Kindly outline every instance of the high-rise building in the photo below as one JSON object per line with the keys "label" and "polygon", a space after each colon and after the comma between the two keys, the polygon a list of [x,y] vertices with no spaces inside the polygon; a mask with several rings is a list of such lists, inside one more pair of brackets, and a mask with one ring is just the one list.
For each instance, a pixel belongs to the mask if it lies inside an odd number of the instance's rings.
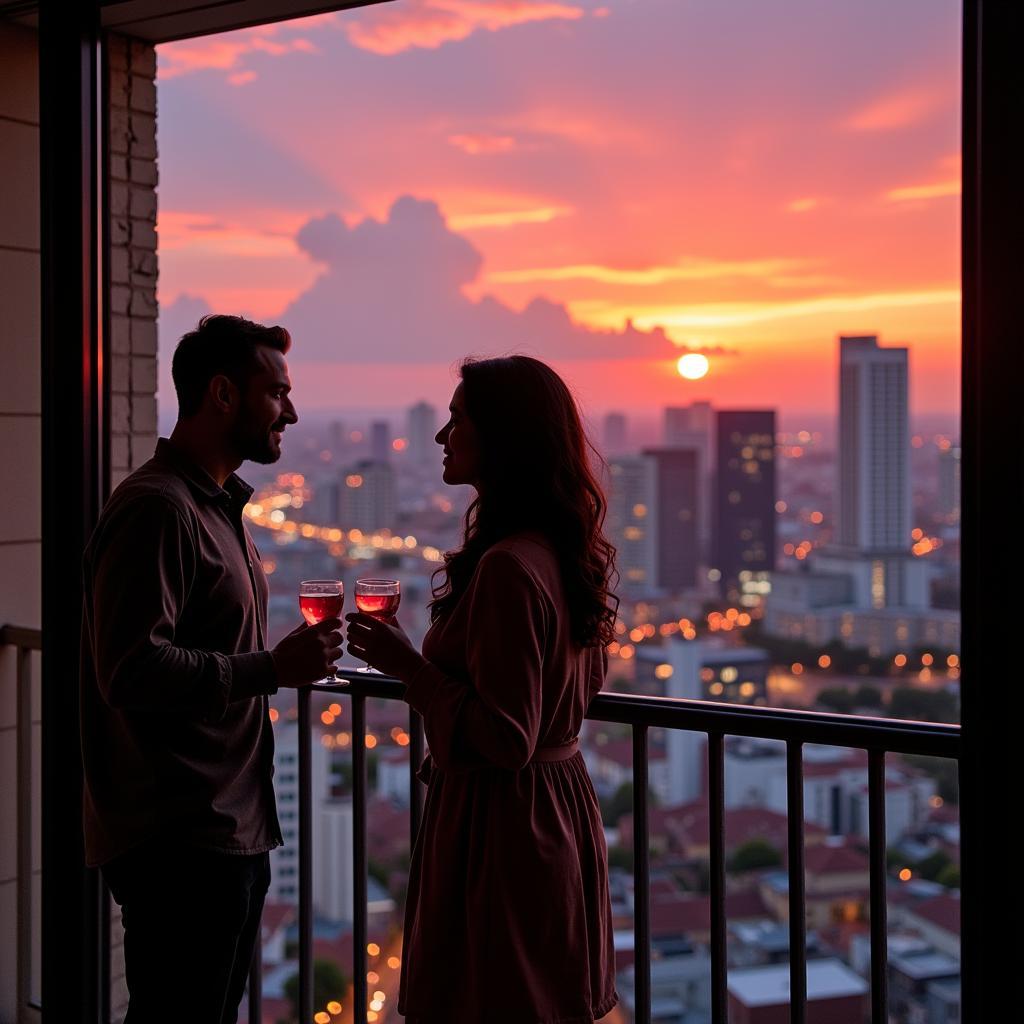
{"label": "high-rise building", "polygon": [[385,463],[389,461],[392,449],[391,426],[387,421],[373,421],[370,427],[370,442],[371,460],[378,462]]}
{"label": "high-rise building", "polygon": [[361,460],[345,474],[340,493],[339,516],[348,529],[357,529],[367,532],[393,528],[396,520],[397,508],[395,472],[387,462],[368,460]]}
{"label": "high-rise building", "polygon": [[714,410],[709,401],[699,401],[683,407],[669,407],[664,410],[664,444],[670,447],[680,447],[680,438],[695,432],[711,438],[714,430]]}
{"label": "high-rise building", "polygon": [[698,543],[698,529],[700,502],[699,454],[693,449],[658,448],[644,450],[643,455],[653,464],[654,524],[657,586],[664,591],[675,592],[691,589],[696,585],[699,560]]}
{"label": "high-rise building", "polygon": [[437,415],[435,407],[424,401],[420,401],[409,408],[407,416],[407,433],[410,457],[414,465],[421,466],[439,461],[438,456],[439,448],[435,443],[434,438],[437,432]]}
{"label": "high-rise building", "polygon": [[911,552],[911,494],[909,470],[908,349],[880,347],[875,337],[840,337],[839,438],[839,495],[835,542],[814,552],[812,565],[805,561],[797,572],[774,573],[763,625],[768,633],[821,644],[835,640],[868,650],[875,657],[908,650],[921,643],[958,651],[959,629],[956,611],[931,608],[931,582],[937,573],[936,564]]}
{"label": "high-rise building", "polygon": [[716,434],[713,408],[709,402],[701,401],[682,407],[669,407],[664,409],[664,424],[663,429],[664,447],[695,450],[698,455],[698,475],[700,498],[698,521],[698,554],[700,564],[707,565],[712,561],[712,522],[715,466],[716,460],[715,448]]}
{"label": "high-rise building", "polygon": [[723,594],[741,588],[740,584],[775,568],[776,479],[775,440],[775,410],[731,410],[718,412],[716,440],[717,459],[713,527],[712,565],[719,571]]}
{"label": "high-rise building", "polygon": [[938,512],[949,523],[954,525],[960,522],[961,465],[961,449],[958,445],[938,450]]}
{"label": "high-rise building", "polygon": [[625,449],[627,441],[627,419],[624,413],[612,411],[606,414],[603,421],[603,432],[602,436],[604,453],[608,455],[618,455]]}
{"label": "high-rise building", "polygon": [[610,540],[617,549],[617,566],[620,577],[620,587],[624,594],[647,593],[656,587],[656,542],[654,468],[650,460],[641,455],[614,457],[609,462],[608,508],[606,526]]}
{"label": "high-rise building", "polygon": [[872,555],[886,552],[906,554],[911,536],[911,492],[909,471],[908,348],[879,348],[877,336],[840,337],[839,450],[839,495],[837,543],[842,547]]}
{"label": "high-rise building", "polygon": [[[267,898],[271,902],[291,903],[297,901],[298,895],[299,774],[298,761],[299,730],[297,722],[281,719],[274,727],[274,787],[284,845],[270,852],[271,882]],[[321,825],[321,810],[328,798],[330,785],[327,750],[318,742],[311,743],[311,786],[309,794],[313,811],[313,840],[315,845],[319,845]],[[319,894],[314,890],[314,902]]]}
{"label": "high-rise building", "polygon": [[[661,646],[641,645],[637,650],[635,676],[644,693],[653,684],[663,696],[692,700],[717,701],[736,704],[765,704],[767,700],[767,679],[772,659],[766,650],[753,647],[728,647],[719,640],[686,640],[676,636],[666,640]],[[665,799],[668,804],[678,804],[700,797],[703,784],[703,767],[706,763],[706,736],[685,730],[667,730],[666,740],[669,768]]]}
{"label": "high-rise building", "polygon": [[895,607],[928,607],[928,568],[911,556],[911,489],[909,469],[908,356],[907,348],[880,348],[876,336],[840,337],[839,440],[839,498],[835,547],[816,560],[824,571],[853,571],[856,600],[859,605],[876,609]]}
{"label": "high-rise building", "polygon": [[348,445],[348,437],[346,431],[344,422],[340,421],[333,421],[329,424],[328,431],[328,448],[336,458],[340,458],[346,450]]}

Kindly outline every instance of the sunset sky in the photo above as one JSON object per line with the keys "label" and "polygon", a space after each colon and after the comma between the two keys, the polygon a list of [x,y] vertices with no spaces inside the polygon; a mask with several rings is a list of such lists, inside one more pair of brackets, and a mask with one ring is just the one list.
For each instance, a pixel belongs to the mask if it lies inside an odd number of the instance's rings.
{"label": "sunset sky", "polygon": [[[173,408],[168,369],[173,341],[206,310],[232,312],[286,325],[296,337],[290,361],[301,410],[398,407],[421,397],[446,403],[453,362],[466,353],[530,352],[557,364],[591,410],[645,410],[707,398],[724,407],[768,407],[819,414],[835,410],[838,333],[878,333],[883,344],[911,346],[911,411],[956,413],[959,382],[959,178],[960,4],[948,0],[424,0],[397,2],[159,48],[161,403]],[[680,379],[674,360],[690,349],[707,353],[711,372],[698,383]]]}

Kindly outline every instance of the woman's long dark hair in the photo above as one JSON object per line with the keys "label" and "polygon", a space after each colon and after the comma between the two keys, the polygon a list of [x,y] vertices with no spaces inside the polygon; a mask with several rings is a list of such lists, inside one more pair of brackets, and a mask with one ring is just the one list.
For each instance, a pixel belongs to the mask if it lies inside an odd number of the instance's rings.
{"label": "woman's long dark hair", "polygon": [[587,437],[574,398],[561,378],[547,365],[531,357],[516,355],[502,358],[464,361],[460,367],[465,411],[479,438],[480,470],[478,494],[465,513],[463,547],[445,555],[441,581],[434,585],[430,612],[434,620],[450,611],[465,591],[483,554],[494,544],[513,533],[533,529],[548,537],[559,557],[562,581],[571,619],[571,636],[579,646],[605,645],[613,639],[618,599],[612,592],[615,550],[602,533],[607,502],[588,455],[601,459]]}

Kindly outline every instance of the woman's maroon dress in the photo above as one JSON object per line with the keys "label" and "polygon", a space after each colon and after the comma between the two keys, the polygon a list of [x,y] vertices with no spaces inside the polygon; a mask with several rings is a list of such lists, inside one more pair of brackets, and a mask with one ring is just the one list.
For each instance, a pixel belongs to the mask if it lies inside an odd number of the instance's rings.
{"label": "woman's maroon dress", "polygon": [[432,626],[422,646],[427,663],[409,683],[406,700],[423,715],[430,756],[424,767],[429,779],[421,828],[413,851],[407,900],[399,1009],[410,1024],[586,1024],[605,1015],[617,1002],[606,850],[599,806],[576,741],[589,701],[602,687],[606,663],[603,650],[574,646],[555,551],[537,534],[520,534],[498,543],[484,555],[467,590],[450,614]]}

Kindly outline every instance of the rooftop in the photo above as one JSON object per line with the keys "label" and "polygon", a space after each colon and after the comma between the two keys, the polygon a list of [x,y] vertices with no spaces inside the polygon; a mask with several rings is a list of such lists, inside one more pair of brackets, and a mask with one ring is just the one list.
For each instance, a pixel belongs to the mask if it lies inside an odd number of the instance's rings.
{"label": "rooftop", "polygon": [[[787,1005],[790,1000],[790,964],[782,964],[729,970],[728,991],[746,1007]],[[837,959],[808,960],[806,968],[807,1001],[859,996],[865,996],[868,992],[867,982]]]}

